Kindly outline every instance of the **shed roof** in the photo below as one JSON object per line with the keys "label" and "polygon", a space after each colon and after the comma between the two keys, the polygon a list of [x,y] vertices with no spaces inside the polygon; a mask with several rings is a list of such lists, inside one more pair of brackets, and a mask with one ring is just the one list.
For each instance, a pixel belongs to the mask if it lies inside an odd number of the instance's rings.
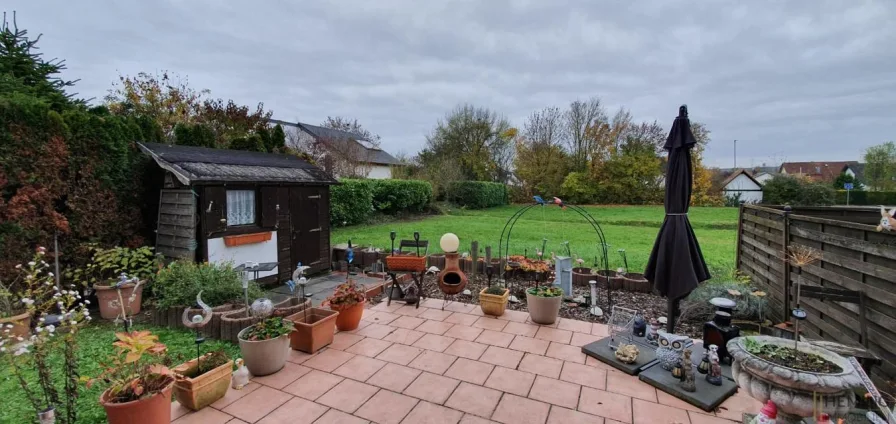
{"label": "shed roof", "polygon": [[223,182],[255,182],[288,183],[322,185],[337,184],[335,180],[320,168],[293,155],[207,148],[203,147],[172,145],[153,143],[138,143],[142,150],[154,159],[159,166],[171,172],[184,184]]}
{"label": "shed roof", "polygon": [[746,176],[754,183],[761,188],[763,185],[755,179],[751,173],[746,170],[741,168],[736,170],[729,175],[722,183],[722,187],[726,187],[737,177],[742,174]]}

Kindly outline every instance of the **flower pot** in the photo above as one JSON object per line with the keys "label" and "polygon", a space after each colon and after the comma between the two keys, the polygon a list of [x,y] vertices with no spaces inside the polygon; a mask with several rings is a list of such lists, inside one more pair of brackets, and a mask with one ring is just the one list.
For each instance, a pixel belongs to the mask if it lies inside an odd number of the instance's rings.
{"label": "flower pot", "polygon": [[527,306],[532,321],[538,324],[549,325],[555,322],[559,313],[562,300],[562,296],[548,297],[542,297],[533,295],[526,290]]}
{"label": "flower pot", "polygon": [[6,325],[13,325],[8,334],[11,336],[18,337],[27,338],[31,333],[30,325],[31,321],[31,315],[28,311],[23,313],[5,318],[0,318],[0,333],[7,329]]}
{"label": "flower pot", "polygon": [[238,335],[240,349],[245,365],[253,376],[262,376],[272,374],[283,368],[289,355],[289,335],[285,334],[279,337],[272,339],[256,341],[245,340],[244,335],[251,328],[246,326]]}
{"label": "flower pot", "polygon": [[306,311],[302,311],[284,318],[294,324],[294,330],[289,334],[290,342],[290,347],[295,350],[312,354],[333,342],[335,331],[335,323],[339,312],[332,310],[320,308],[311,308]]}
{"label": "flower pot", "polygon": [[224,242],[226,247],[234,247],[244,245],[262,243],[271,240],[272,236],[272,232],[263,232],[260,233],[237,235],[224,236]]}
{"label": "flower pot", "polygon": [[581,286],[588,287],[589,281],[594,279],[594,276],[591,271],[591,268],[585,267],[573,267],[572,270],[572,284]]}
{"label": "flower pot", "polygon": [[[121,315],[122,308],[121,305],[122,300],[127,307],[127,315],[132,316],[137,314],[141,311],[142,293],[142,284],[135,290],[136,284],[132,283],[128,283],[121,287],[121,298],[119,298],[118,292],[113,286],[107,285],[94,285],[99,306],[100,315],[103,319],[112,320]],[[133,301],[128,301],[132,294],[136,294]]]}
{"label": "flower pot", "polygon": [[651,285],[649,281],[645,278],[643,274],[637,273],[628,273],[621,277],[623,282],[623,289],[628,291],[649,293],[651,289]]}
{"label": "flower pot", "polygon": [[346,307],[339,305],[329,305],[330,309],[338,312],[338,314],[335,321],[336,327],[339,331],[351,331],[357,329],[363,314],[364,306],[366,301],[350,306]]}
{"label": "flower pot", "polygon": [[504,314],[509,296],[509,290],[505,288],[503,295],[495,295],[486,293],[487,288],[483,288],[479,294],[479,303],[483,314],[499,317]]}
{"label": "flower pot", "polygon": [[462,292],[468,281],[466,276],[459,266],[458,255],[455,251],[454,253],[446,253],[446,262],[445,267],[440,273],[437,278],[439,287],[446,295],[453,295]]}
{"label": "flower pot", "polygon": [[[195,377],[188,376],[197,373],[198,360],[194,359],[174,368],[173,371],[181,376],[174,382],[173,393],[175,398],[182,405],[194,411],[204,408],[225,396],[230,386],[233,364],[232,360],[215,368]],[[210,356],[210,354],[205,354],[203,358]]]}
{"label": "flower pot", "polygon": [[389,271],[398,271],[421,272],[426,270],[426,256],[417,256],[412,254],[410,255],[391,255],[386,258],[386,264]]}
{"label": "flower pot", "polygon": [[616,290],[622,289],[623,285],[623,278],[616,273],[616,271],[608,270],[598,270],[596,274],[599,287],[606,287],[609,279],[609,289]]}
{"label": "flower pot", "polygon": [[113,403],[108,401],[108,390],[103,393],[100,398],[100,402],[106,411],[108,424],[131,424],[135,423],[144,424],[167,424],[171,422],[171,398],[173,381],[160,392],[149,397],[134,401],[121,403]]}

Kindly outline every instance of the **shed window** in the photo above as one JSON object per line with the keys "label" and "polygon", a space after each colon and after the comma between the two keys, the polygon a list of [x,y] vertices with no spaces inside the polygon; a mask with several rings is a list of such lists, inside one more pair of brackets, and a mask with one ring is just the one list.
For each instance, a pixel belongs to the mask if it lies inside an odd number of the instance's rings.
{"label": "shed window", "polygon": [[226,194],[227,220],[227,226],[233,226],[253,224],[256,222],[256,211],[255,190],[228,190]]}

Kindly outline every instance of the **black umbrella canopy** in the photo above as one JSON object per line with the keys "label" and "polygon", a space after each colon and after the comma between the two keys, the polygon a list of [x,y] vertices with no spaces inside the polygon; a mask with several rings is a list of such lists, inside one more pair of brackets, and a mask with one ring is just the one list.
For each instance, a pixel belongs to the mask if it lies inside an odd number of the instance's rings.
{"label": "black umbrella canopy", "polygon": [[656,240],[644,275],[659,293],[670,300],[668,322],[669,332],[673,331],[678,302],[682,298],[687,295],[702,282],[711,277],[704,260],[700,247],[687,216],[689,208],[693,179],[692,163],[690,150],[697,142],[691,130],[686,104],[679,107],[679,115],[675,120],[664,147],[668,152],[668,165],[665,182],[665,218]]}

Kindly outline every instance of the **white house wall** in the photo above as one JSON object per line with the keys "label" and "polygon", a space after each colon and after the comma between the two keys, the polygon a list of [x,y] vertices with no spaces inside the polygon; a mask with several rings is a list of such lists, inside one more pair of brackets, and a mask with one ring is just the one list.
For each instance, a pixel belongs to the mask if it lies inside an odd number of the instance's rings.
{"label": "white house wall", "polygon": [[391,167],[383,165],[372,165],[367,175],[367,178],[374,179],[388,179],[392,178]]}
{"label": "white house wall", "polygon": [[723,193],[727,196],[731,196],[740,194],[740,200],[749,203],[761,203],[763,198],[761,189],[763,188],[744,174],[740,174],[727,184],[723,189]]}
{"label": "white house wall", "polygon": [[[235,266],[249,262],[263,263],[266,262],[278,262],[277,249],[277,232],[273,231],[270,240],[259,243],[246,244],[232,247],[225,246],[224,238],[216,238],[208,239],[207,247],[209,262],[214,263],[219,263],[230,262]],[[277,274],[276,267],[273,271],[267,272],[258,272],[258,278]]]}

